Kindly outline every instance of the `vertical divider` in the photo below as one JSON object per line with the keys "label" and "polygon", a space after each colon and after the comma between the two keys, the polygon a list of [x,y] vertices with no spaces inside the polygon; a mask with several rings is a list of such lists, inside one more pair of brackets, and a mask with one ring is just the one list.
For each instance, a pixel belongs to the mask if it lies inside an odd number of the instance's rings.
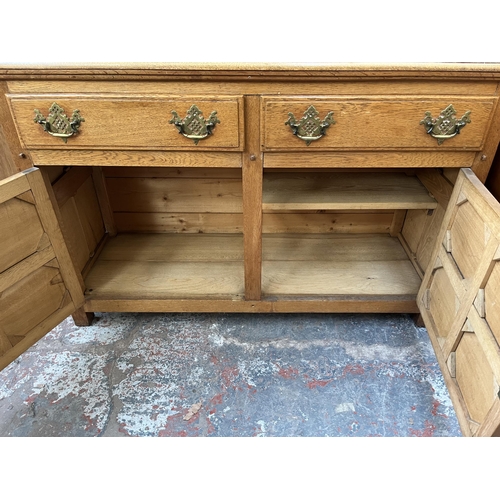
{"label": "vertical divider", "polygon": [[93,180],[101,212],[106,230],[111,236],[117,236],[117,231],[113,213],[109,200],[104,175],[101,167],[93,167],[92,172]]}
{"label": "vertical divider", "polygon": [[262,248],[262,197],[263,175],[263,155],[260,150],[260,96],[245,96],[244,100],[245,120],[245,149],[243,154],[242,171],[243,217],[244,257],[245,289],[245,300],[261,300]]}

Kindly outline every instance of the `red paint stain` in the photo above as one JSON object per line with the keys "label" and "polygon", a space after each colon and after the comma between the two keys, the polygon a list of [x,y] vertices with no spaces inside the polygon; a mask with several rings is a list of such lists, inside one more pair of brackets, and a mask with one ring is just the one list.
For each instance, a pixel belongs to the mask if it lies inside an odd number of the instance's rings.
{"label": "red paint stain", "polygon": [[164,430],[159,431],[158,436],[161,437],[187,437],[188,435],[186,430],[185,430],[174,432],[168,429],[164,429]]}
{"label": "red paint stain", "polygon": [[436,429],[436,426],[427,420],[426,420],[424,424],[425,426],[424,430],[409,429],[409,431],[412,436],[421,437],[431,437],[433,436]]}
{"label": "red paint stain", "polygon": [[278,372],[278,375],[286,379],[290,379],[295,378],[298,374],[298,369],[290,367],[286,369],[284,368],[280,368]]}
{"label": "red paint stain", "polygon": [[126,429],[126,424],[124,423],[120,423],[118,429],[118,431],[128,436],[130,436],[130,435]]}
{"label": "red paint stain", "polygon": [[214,426],[208,417],[206,418],[207,426],[207,434],[211,434],[215,432],[215,428]]}
{"label": "red paint stain", "polygon": [[158,432],[158,437],[186,437],[189,435],[187,429],[185,429],[185,425],[192,422],[185,422],[181,413],[180,413],[167,417],[167,421],[165,427]]}
{"label": "red paint stain", "polygon": [[447,419],[448,417],[447,415],[443,413],[439,413],[438,410],[441,405],[441,404],[438,400],[434,399],[432,405],[431,414],[434,416],[442,417]]}
{"label": "red paint stain", "polygon": [[[94,423],[90,417],[86,415],[84,415],[84,419],[89,423],[85,426],[85,431],[87,431],[95,427]],[[102,431],[100,430],[102,429],[97,429],[98,432]]]}
{"label": "red paint stain", "polygon": [[235,366],[233,367],[227,367],[222,371],[221,375],[223,382],[224,387],[226,388],[230,387],[234,387],[233,384],[234,380],[236,379],[239,374],[239,369]]}
{"label": "red paint stain", "polygon": [[[36,399],[37,395],[35,394],[31,395],[23,402],[28,405],[29,405],[33,403]],[[53,404],[53,401],[51,401],[51,404]]]}
{"label": "red paint stain", "polygon": [[217,395],[213,397],[210,401],[210,404],[213,405],[218,405],[222,404],[223,400],[223,395],[221,394],[217,394]]}
{"label": "red paint stain", "polygon": [[411,406],[411,410],[414,411],[416,411],[416,406]]}
{"label": "red paint stain", "polygon": [[323,387],[327,385],[331,380],[315,380],[313,379],[307,383],[307,385],[309,389],[314,389],[318,387]]}
{"label": "red paint stain", "polygon": [[343,372],[343,376],[347,375],[348,374],[352,374],[361,375],[365,373],[365,372],[364,368],[360,365],[355,364],[357,365],[348,365],[344,368]]}

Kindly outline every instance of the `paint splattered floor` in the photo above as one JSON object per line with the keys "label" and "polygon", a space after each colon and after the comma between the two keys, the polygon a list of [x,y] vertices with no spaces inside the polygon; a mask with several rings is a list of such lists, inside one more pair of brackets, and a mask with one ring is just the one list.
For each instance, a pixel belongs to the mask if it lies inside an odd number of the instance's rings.
{"label": "paint splattered floor", "polygon": [[461,436],[451,402],[425,329],[416,327],[408,315],[326,315],[134,314],[98,314],[92,327],[79,328],[67,319],[0,374],[0,436]]}

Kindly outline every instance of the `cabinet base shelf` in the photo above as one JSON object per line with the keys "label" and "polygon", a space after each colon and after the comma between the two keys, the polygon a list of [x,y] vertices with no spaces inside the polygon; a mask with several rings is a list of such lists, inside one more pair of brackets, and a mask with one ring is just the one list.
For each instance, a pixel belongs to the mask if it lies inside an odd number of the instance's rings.
{"label": "cabinet base shelf", "polygon": [[241,234],[219,235],[189,234],[122,234],[110,239],[86,278],[86,311],[91,312],[363,312],[417,312],[416,299],[420,279],[397,239],[381,234],[357,235],[336,234],[304,235],[263,235],[262,301],[244,301],[244,279],[243,238]]}

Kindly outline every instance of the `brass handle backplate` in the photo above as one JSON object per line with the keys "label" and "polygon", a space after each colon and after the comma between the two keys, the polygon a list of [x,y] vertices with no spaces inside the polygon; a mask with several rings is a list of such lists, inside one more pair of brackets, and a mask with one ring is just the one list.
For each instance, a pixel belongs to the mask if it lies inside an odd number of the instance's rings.
{"label": "brass handle backplate", "polygon": [[306,111],[301,119],[298,122],[292,112],[288,112],[288,119],[284,124],[290,126],[294,135],[305,141],[307,146],[308,146],[314,141],[318,140],[325,135],[327,129],[330,125],[335,124],[333,117],[333,111],[330,111],[322,122],[319,118],[319,113],[312,104]]}
{"label": "brass handle backplate", "polygon": [[174,125],[183,136],[194,141],[196,146],[200,140],[212,135],[214,127],[221,121],[217,118],[217,111],[212,111],[208,119],[204,119],[201,111],[196,105],[192,105],[188,111],[186,116],[183,120],[174,109],[172,112],[173,118],[168,122]]}
{"label": "brass handle backplate", "polygon": [[78,133],[81,122],[85,122],[78,109],[74,110],[70,120],[66,115],[63,108],[54,102],[49,109],[49,114],[46,119],[41,112],[37,109],[34,110],[35,115],[34,122],[40,124],[46,132],[55,137],[59,137],[66,143],[68,138]]}
{"label": "brass handle backplate", "polygon": [[460,119],[456,119],[456,111],[451,103],[450,105],[443,110],[437,118],[433,118],[430,111],[425,112],[424,119],[420,121],[420,125],[424,125],[428,134],[437,139],[438,145],[440,145],[447,139],[453,138],[455,136],[460,133],[460,131],[467,123],[471,123],[470,116],[471,111],[467,111]]}

